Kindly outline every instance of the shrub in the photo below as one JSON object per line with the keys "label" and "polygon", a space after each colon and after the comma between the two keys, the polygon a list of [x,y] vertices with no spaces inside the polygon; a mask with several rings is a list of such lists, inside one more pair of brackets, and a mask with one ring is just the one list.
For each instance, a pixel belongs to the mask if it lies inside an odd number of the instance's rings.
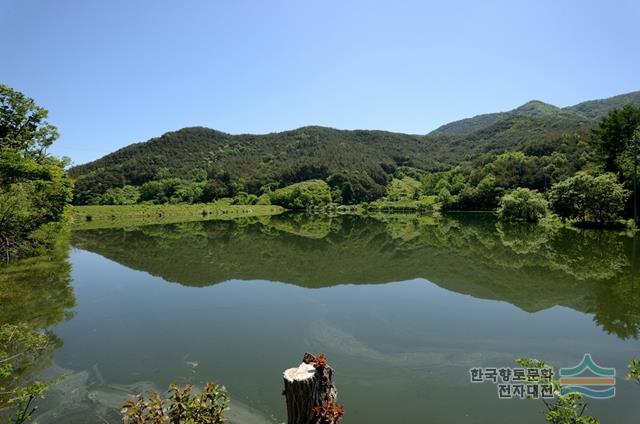
{"label": "shrub", "polygon": [[232,204],[237,205],[254,205],[258,202],[258,198],[257,196],[253,194],[249,194],[245,192],[239,192],[233,199],[233,200]]}
{"label": "shrub", "polygon": [[500,219],[518,221],[537,222],[548,214],[548,203],[541,193],[525,188],[516,188],[502,197],[498,211]]}
{"label": "shrub", "polygon": [[172,384],[170,388],[170,394],[168,399],[163,399],[157,392],[151,392],[148,396],[148,400],[141,395],[126,401],[121,411],[124,424],[152,423],[201,423],[220,424],[225,422],[224,413],[228,408],[229,397],[224,387],[208,382],[199,394],[192,394],[193,385],[182,387]]}

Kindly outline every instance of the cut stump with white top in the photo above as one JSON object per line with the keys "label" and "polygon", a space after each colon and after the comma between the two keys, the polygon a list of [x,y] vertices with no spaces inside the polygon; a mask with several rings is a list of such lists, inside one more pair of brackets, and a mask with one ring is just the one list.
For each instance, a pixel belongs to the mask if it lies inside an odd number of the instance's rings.
{"label": "cut stump with white top", "polygon": [[314,356],[306,352],[301,364],[295,368],[290,368],[284,371],[284,394],[286,398],[288,424],[330,424],[337,423],[343,415],[343,407],[336,403],[337,392],[333,383],[333,369],[327,364],[324,355]]}

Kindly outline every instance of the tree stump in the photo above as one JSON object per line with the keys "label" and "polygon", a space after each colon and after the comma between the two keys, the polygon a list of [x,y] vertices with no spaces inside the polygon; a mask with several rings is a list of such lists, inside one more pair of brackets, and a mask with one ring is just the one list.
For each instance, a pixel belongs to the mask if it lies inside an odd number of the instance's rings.
{"label": "tree stump", "polygon": [[325,356],[321,354],[317,358],[309,353],[305,353],[303,360],[299,367],[285,370],[283,374],[284,378],[284,394],[286,398],[288,424],[333,424],[338,422],[343,414],[343,407],[336,402],[337,392],[333,383],[333,370],[326,362]]}

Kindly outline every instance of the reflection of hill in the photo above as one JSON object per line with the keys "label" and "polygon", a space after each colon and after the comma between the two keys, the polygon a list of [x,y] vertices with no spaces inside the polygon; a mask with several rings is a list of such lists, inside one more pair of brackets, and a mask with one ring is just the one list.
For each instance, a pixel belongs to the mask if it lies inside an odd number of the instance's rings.
{"label": "reflection of hill", "polygon": [[477,297],[507,301],[527,311],[536,311],[560,304],[585,311],[596,284],[616,276],[627,263],[623,239],[609,232],[579,232],[568,230],[544,230],[536,226],[497,226],[491,216],[464,216],[442,219],[391,216],[372,219],[350,216],[315,219],[303,216],[285,216],[230,222],[205,222],[123,229],[80,231],[73,233],[73,245],[94,252],[132,268],[141,270],[184,285],[205,286],[232,279],[261,279],[286,282],[312,288],[343,284],[383,283],[418,278],[425,278],[447,289]]}

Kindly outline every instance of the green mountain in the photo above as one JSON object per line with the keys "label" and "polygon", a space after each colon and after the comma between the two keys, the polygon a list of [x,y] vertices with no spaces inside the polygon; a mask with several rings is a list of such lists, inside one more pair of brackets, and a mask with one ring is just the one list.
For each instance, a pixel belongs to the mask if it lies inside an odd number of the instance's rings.
{"label": "green mountain", "polygon": [[598,119],[606,116],[610,110],[622,107],[629,104],[640,106],[640,91],[637,91],[620,95],[605,99],[586,101],[570,107],[565,108],[566,111],[572,112],[589,119]]}
{"label": "green mountain", "polygon": [[630,104],[640,106],[640,91],[616,96],[611,98],[588,101],[564,108],[559,107],[536,100],[532,100],[519,107],[507,112],[484,114],[456,121],[443,125],[430,133],[431,136],[444,135],[466,135],[486,128],[500,121],[516,116],[535,118],[551,118],[581,121],[588,121],[600,119],[611,110]]}
{"label": "green mountain", "polygon": [[381,196],[388,181],[398,167],[407,166],[427,170],[440,170],[469,158],[511,150],[544,150],[567,149],[567,136],[586,134],[599,118],[612,109],[628,103],[640,105],[640,91],[608,99],[586,102],[564,109],[538,101],[531,101],[511,111],[484,115],[447,124],[427,135],[415,135],[369,130],[342,130],[315,126],[303,127],[295,130],[261,135],[247,134],[233,135],[202,127],[184,128],[141,143],[133,144],[92,162],[72,168],[69,173],[76,179],[76,203],[83,203],[111,188],[127,185],[138,186],[157,177],[160,170],[166,175],[190,180],[196,171],[207,172],[209,180],[231,181],[245,191],[256,193],[266,184],[284,185],[315,178],[348,181],[367,195],[363,200],[371,200]]}
{"label": "green mountain", "polygon": [[160,168],[167,168],[172,176],[180,178],[191,178],[193,171],[199,169],[207,171],[210,179],[221,178],[242,183],[246,191],[257,192],[261,186],[271,183],[291,183],[317,178],[324,179],[332,175],[348,173],[350,179],[356,180],[369,191],[382,194],[390,174],[400,165],[429,169],[437,166],[428,140],[423,137],[382,131],[371,131],[361,130],[349,131],[311,126],[290,131],[260,135],[232,135],[201,127],[187,128],[165,134],[160,137],[126,147],[93,162],[72,168],[69,173],[76,178],[77,192],[90,191],[100,193],[111,187],[119,187],[126,184],[139,185],[154,178]]}

